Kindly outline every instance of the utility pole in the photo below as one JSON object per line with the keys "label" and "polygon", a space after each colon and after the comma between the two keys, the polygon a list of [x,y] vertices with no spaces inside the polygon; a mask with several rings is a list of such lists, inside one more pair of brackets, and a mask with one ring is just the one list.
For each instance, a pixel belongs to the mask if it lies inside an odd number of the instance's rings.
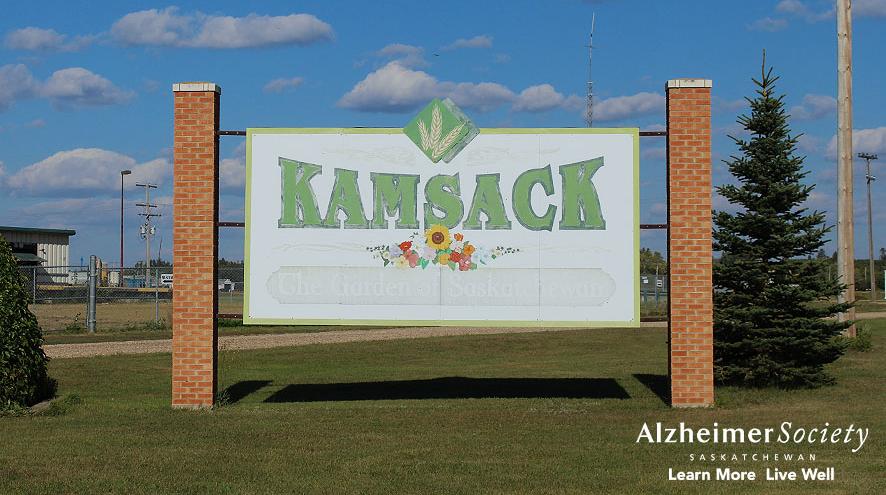
{"label": "utility pole", "polygon": [[588,49],[589,47],[587,92],[586,101],[586,123],[588,128],[593,127],[593,92],[592,69],[593,38],[595,25],[595,12],[592,16],[592,21]]}
{"label": "utility pole", "polygon": [[[851,0],[837,0],[836,10],[837,22],[838,58],[837,64],[838,82],[838,122],[837,137],[838,159],[838,276],[845,289],[838,295],[838,303],[855,303],[855,289],[853,195],[852,142],[852,51]],[[838,315],[839,321],[855,321],[855,311],[854,307]],[[854,322],[846,331],[847,336],[853,337],[857,334]]]}
{"label": "utility pole", "polygon": [[123,287],[124,285],[124,180],[123,182],[124,176],[131,174],[131,170],[120,170],[121,184],[120,215],[120,266],[118,286]]}
{"label": "utility pole", "polygon": [[878,160],[878,154],[863,153],[859,153],[858,157],[866,160],[866,175],[865,175],[867,186],[868,229],[869,245],[869,267],[871,276],[870,281],[870,288],[871,292],[870,297],[871,301],[876,301],[876,275],[874,259],[874,247],[872,223],[872,211],[871,188],[871,184],[876,178],[871,173],[871,160]]}
{"label": "utility pole", "polygon": [[152,212],[158,206],[150,202],[150,190],[158,187],[157,185],[146,183],[137,183],[136,186],[144,188],[145,192],[145,202],[135,204],[144,208],[144,211],[138,215],[145,217],[145,222],[140,228],[140,235],[146,240],[145,263],[145,287],[149,287],[151,262],[150,243],[150,239],[156,233],[156,229],[152,223],[150,218],[162,216],[161,214]]}

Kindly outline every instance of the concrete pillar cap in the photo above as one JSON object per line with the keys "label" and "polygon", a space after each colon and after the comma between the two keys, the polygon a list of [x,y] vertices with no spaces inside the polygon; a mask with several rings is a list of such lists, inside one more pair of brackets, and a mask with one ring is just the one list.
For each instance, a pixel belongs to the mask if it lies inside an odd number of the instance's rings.
{"label": "concrete pillar cap", "polygon": [[677,88],[712,88],[712,80],[706,79],[682,78],[684,79],[672,79],[667,81],[666,85],[666,89]]}
{"label": "concrete pillar cap", "polygon": [[175,83],[172,88],[173,92],[212,92],[221,93],[221,88],[217,84],[209,82],[184,82],[182,83]]}

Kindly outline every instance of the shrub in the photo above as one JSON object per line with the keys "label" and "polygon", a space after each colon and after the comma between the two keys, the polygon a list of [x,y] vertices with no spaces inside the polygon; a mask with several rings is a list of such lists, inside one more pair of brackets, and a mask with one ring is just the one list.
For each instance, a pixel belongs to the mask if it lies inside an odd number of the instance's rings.
{"label": "shrub", "polygon": [[856,335],[854,338],[848,338],[848,348],[854,351],[861,352],[869,352],[872,348],[872,331],[867,325],[858,325]]}
{"label": "shrub", "polygon": [[41,330],[35,317],[28,308],[29,296],[26,291],[10,247],[4,239],[0,238],[0,409],[13,409],[33,404],[54,394],[54,382],[48,377],[47,370],[48,359],[42,348],[43,339]]}

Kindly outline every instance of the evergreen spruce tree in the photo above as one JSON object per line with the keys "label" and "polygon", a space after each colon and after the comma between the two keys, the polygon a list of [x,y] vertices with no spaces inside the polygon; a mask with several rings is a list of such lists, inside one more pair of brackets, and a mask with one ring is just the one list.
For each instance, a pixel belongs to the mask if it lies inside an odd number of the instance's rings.
{"label": "evergreen spruce tree", "polygon": [[838,337],[848,325],[828,318],[838,312],[847,310],[850,305],[829,303],[843,288],[826,276],[828,260],[813,257],[825,243],[824,235],[831,229],[824,225],[825,214],[802,207],[814,186],[804,184],[803,158],[795,155],[798,136],[791,136],[782,96],[774,93],[777,78],[765,66],[765,52],[761,80],[752,79],[757,87],[755,98],[746,98],[750,105],[750,116],[741,116],[737,120],[750,135],[749,140],[733,138],[741,153],[725,162],[739,184],[718,186],[717,191],[731,203],[739,207],[738,213],[714,212],[714,250],[722,252],[722,259],[714,266],[714,352],[715,378],[719,383],[755,386],[812,387],[830,383],[834,380],[823,367],[842,356],[844,345]]}
{"label": "evergreen spruce tree", "polygon": [[54,383],[47,375],[47,358],[42,348],[43,338],[36,318],[28,309],[29,296],[26,290],[9,245],[4,239],[0,238],[0,410],[29,406],[51,395],[54,391]]}

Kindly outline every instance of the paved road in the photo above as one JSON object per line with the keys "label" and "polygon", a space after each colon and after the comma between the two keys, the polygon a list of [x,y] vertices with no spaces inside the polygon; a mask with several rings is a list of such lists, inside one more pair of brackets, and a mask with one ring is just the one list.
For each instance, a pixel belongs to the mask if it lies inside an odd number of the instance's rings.
{"label": "paved road", "polygon": [[[425,328],[398,328],[367,330],[351,330],[308,333],[270,334],[219,337],[219,350],[262,349],[280,347],[367,341],[378,341],[448,336],[543,332],[569,330],[568,328],[508,328],[440,327],[429,327]],[[46,345],[44,349],[49,358],[67,358],[109,355],[157,353],[172,353],[172,342],[169,338],[162,340],[150,340]],[[659,327],[666,326],[666,322],[643,322],[642,327]]]}

